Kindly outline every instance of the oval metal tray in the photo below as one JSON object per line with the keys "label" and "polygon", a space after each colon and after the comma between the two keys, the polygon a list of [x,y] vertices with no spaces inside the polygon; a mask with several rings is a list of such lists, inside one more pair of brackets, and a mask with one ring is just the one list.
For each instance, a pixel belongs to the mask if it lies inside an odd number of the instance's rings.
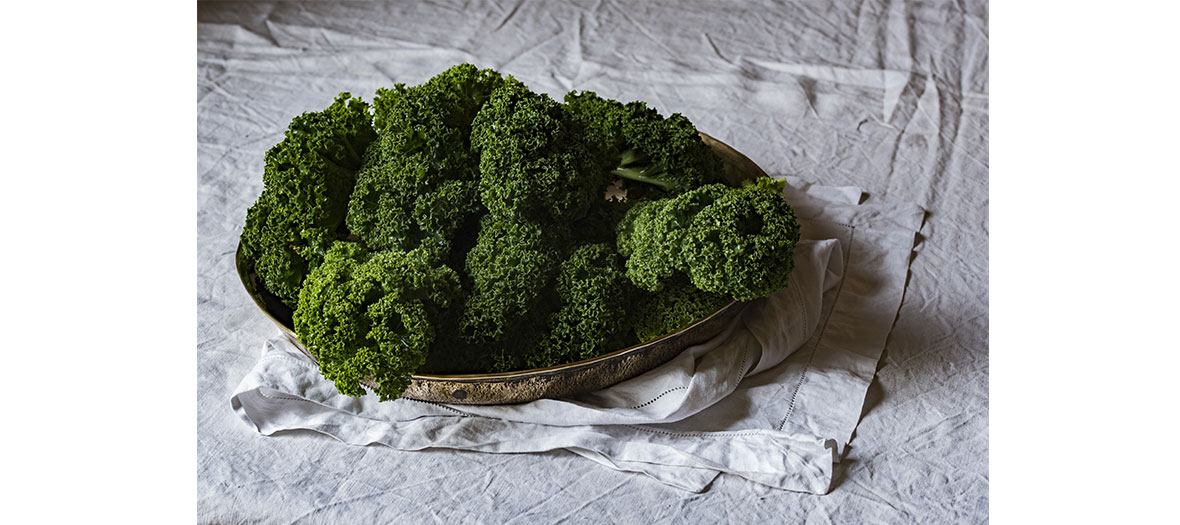
{"label": "oval metal tray", "polygon": [[[720,333],[741,310],[741,303],[734,301],[704,318],[678,331],[655,340],[615,351],[585,360],[553,367],[501,373],[453,375],[414,375],[402,397],[431,402],[486,405],[523,403],[543,398],[558,398],[598,390],[646,372],[670,360],[686,348],[706,341]],[[236,256],[237,271],[244,287],[255,303],[295,346],[314,361],[315,357],[302,346],[293,330],[291,310],[266,289],[243,258],[240,242]],[[729,146],[701,132],[702,139],[724,161],[726,183],[736,185],[743,179],[767,176],[755,163]]]}

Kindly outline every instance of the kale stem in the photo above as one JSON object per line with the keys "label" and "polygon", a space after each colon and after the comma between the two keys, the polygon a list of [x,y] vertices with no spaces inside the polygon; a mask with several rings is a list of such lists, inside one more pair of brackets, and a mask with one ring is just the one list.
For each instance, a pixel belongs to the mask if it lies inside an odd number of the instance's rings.
{"label": "kale stem", "polygon": [[641,170],[629,168],[619,168],[611,171],[611,173],[625,179],[641,182],[654,185],[666,190],[671,190],[673,185],[665,181],[643,175]]}

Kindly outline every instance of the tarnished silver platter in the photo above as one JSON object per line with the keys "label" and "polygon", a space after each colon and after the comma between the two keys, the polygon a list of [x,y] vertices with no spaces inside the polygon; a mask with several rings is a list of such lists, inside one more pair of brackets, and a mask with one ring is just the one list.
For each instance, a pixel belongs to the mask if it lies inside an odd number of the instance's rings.
{"label": "tarnished silver platter", "polygon": [[[741,303],[732,302],[710,315],[678,331],[656,340],[625,348],[585,360],[553,367],[492,374],[442,375],[415,375],[402,397],[425,401],[480,405],[521,403],[543,398],[558,398],[598,390],[646,372],[670,360],[686,348],[706,341],[719,334],[741,310]],[[242,249],[239,243],[236,258],[237,271],[246,290],[259,308],[275,323],[289,340],[312,360],[316,359],[300,343],[291,323],[291,310],[266,290],[242,256]],[[767,176],[756,164],[729,146],[702,133],[702,138],[725,163],[726,182],[735,185],[744,179]]]}

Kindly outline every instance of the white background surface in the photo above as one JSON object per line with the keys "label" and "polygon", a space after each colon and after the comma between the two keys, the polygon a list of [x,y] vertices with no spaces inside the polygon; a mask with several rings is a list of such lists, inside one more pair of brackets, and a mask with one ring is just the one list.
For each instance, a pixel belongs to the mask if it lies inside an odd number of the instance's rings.
{"label": "white background surface", "polygon": [[[201,521],[380,521],[399,517],[450,522],[475,520],[531,523],[583,518],[621,522],[744,522],[778,518],[845,522],[986,521],[988,486],[987,327],[987,131],[988,117],[987,10],[983,6],[764,4],[578,2],[537,6],[471,1],[464,10],[441,5],[201,4],[198,10],[198,361],[216,366],[198,377],[198,514]],[[814,496],[767,490],[735,478],[720,477],[706,493],[694,497],[633,475],[610,471],[567,453],[504,456],[442,451],[413,452],[347,447],[321,436],[297,433],[261,438],[235,419],[226,399],[258,357],[261,342],[275,332],[240,289],[231,258],[245,210],[261,189],[262,157],[294,114],[320,109],[340,90],[371,99],[374,89],[397,82],[416,83],[462,60],[515,75],[536,90],[558,95],[569,89],[589,89],[621,100],[644,99],[665,113],[682,112],[702,129],[741,150],[771,174],[791,175],[825,185],[862,187],[872,202],[913,202],[929,211],[911,268],[909,287],[860,424],[827,496]]]}
{"label": "white background surface", "polygon": [[[32,225],[39,235],[24,238],[0,259],[10,308],[5,317],[9,393],[36,393],[8,406],[9,428],[33,427],[8,434],[5,458],[10,484],[7,515],[34,520],[89,520],[112,515],[125,522],[194,521],[199,502],[195,471],[198,422],[191,386],[196,380],[191,331],[196,321],[192,216],[199,203],[183,167],[197,165],[192,130],[198,109],[192,102],[192,57],[197,35],[196,4],[55,2],[13,4],[6,12],[0,44],[11,81],[0,83],[6,110],[5,154],[8,173],[0,216],[7,225]],[[1178,7],[1132,1],[1116,8],[1098,3],[1062,10],[1057,4],[996,4],[990,28],[996,85],[992,150],[995,239],[991,240],[992,307],[991,402],[998,409],[991,419],[992,512],[998,522],[1156,520],[1165,515],[1176,459],[1156,439],[1170,434],[1176,352],[1167,330],[1178,311],[1167,299],[1180,293],[1175,274],[1164,272],[1112,286],[1096,275],[1106,268],[1142,269],[1137,256],[1103,256],[1121,249],[1169,253],[1159,240],[1171,238],[1177,186],[1172,123],[1180,116],[1171,61]],[[818,503],[857,508],[891,497],[912,498],[888,489],[899,468],[889,476],[862,475],[856,488],[815,499],[791,493],[706,495],[688,499],[732,504],[715,515],[750,506],[763,517],[806,516],[815,522],[831,521]],[[852,446],[880,470],[890,449],[904,446],[903,438],[879,436],[872,444],[861,441],[882,407],[902,412],[913,397],[878,403],[866,416]],[[61,298],[71,296],[98,303],[63,330]],[[1106,415],[1117,419],[1118,431],[1089,431]],[[644,507],[671,511],[682,502],[651,500]],[[44,374],[16,372],[44,370],[47,363],[54,369],[49,387]],[[46,194],[63,213],[46,213]],[[139,236],[117,236],[133,223]],[[955,17],[923,17],[934,25]],[[62,146],[63,129],[77,138]],[[960,331],[952,339],[980,338]],[[924,516],[938,521],[937,508]]]}

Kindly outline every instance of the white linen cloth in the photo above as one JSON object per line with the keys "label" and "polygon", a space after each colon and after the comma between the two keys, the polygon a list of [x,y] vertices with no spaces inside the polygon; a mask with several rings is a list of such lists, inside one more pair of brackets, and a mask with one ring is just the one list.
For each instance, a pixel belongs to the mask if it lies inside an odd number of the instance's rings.
{"label": "white linen cloth", "polygon": [[402,399],[381,403],[371,394],[358,398],[340,395],[311,362],[284,338],[267,340],[260,360],[236,389],[231,401],[236,414],[262,434],[301,429],[319,431],[351,445],[381,444],[404,450],[443,448],[498,453],[523,453],[565,449],[616,470],[639,472],[678,488],[700,492],[722,471],[776,488],[823,494],[832,486],[833,468],[859,419],[868,386],[901,302],[911,252],[924,212],[913,205],[860,205],[860,189],[808,185],[791,178],[785,192],[803,225],[803,239],[796,248],[794,269],[788,287],[764,299],[749,303],[735,320],[714,339],[690,348],[658,368],[603,390],[566,399],[544,399],[517,405],[474,406],[441,404]]}
{"label": "white linen cloth", "polygon": [[[193,352],[196,365],[198,523],[554,523],[987,523],[989,500],[989,9],[986,1],[836,1],[576,0],[564,3],[475,0],[467,2],[201,2],[197,3],[196,104],[198,229],[195,349],[177,340],[161,341],[161,353]],[[323,109],[342,90],[371,101],[376,88],[421,82],[460,61],[497,69],[559,99],[569,89],[588,89],[619,100],[644,100],[666,115],[681,112],[700,129],[741,151],[771,175],[793,175],[817,184],[864,189],[864,203],[912,202],[927,211],[913,253],[904,299],[864,400],[862,414],[825,495],[776,489],[723,473],[702,494],[681,490],[645,476],[616,471],[563,450],[523,454],[494,454],[443,449],[408,452],[381,446],[346,446],[311,430],[293,430],[263,436],[237,416],[227,401],[259,360],[259,349],[279,332],[253,304],[234,271],[234,256],[246,211],[262,190],[263,158],[295,115]],[[772,382],[773,369],[745,379],[743,388],[791,390],[795,382]],[[811,346],[805,346],[779,366],[803,368]],[[161,177],[187,177],[182,165],[161,171]],[[721,403],[746,412],[737,392]],[[767,412],[764,427],[773,429],[784,415]],[[807,404],[811,385],[804,385],[795,405]],[[856,228],[856,241],[868,239],[867,228]],[[164,439],[129,432],[125,439]]]}

